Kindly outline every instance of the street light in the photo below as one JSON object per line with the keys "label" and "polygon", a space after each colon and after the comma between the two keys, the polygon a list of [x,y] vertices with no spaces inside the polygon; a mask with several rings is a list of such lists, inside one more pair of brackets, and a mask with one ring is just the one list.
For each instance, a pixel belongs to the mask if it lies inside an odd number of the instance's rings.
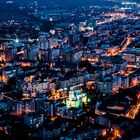
{"label": "street light", "polygon": [[16,43],[19,43],[19,39],[17,37],[15,40]]}

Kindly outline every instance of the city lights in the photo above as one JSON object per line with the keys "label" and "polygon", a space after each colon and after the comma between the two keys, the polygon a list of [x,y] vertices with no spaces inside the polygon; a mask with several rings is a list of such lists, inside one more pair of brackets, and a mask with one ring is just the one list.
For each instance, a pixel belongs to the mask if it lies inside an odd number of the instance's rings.
{"label": "city lights", "polygon": [[139,128],[140,120],[140,4],[139,0],[128,1],[128,0],[75,0],[1,0],[0,5],[0,140],[21,140],[19,139],[46,140],[56,139],[65,140],[125,140],[129,139],[134,140],[140,138]]}

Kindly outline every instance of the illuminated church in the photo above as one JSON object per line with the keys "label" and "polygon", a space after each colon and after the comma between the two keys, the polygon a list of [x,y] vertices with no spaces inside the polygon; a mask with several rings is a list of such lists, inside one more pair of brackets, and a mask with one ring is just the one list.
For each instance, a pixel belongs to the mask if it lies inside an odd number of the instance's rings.
{"label": "illuminated church", "polygon": [[66,104],[67,108],[72,108],[70,107],[78,108],[82,106],[84,104],[82,103],[87,104],[87,95],[79,90],[75,90],[73,91],[69,91],[69,96],[66,100]]}

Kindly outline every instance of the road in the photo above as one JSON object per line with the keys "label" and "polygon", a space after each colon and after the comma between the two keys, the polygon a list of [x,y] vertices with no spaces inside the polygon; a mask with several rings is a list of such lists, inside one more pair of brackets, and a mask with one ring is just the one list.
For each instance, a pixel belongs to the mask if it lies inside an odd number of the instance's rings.
{"label": "road", "polygon": [[135,118],[139,111],[140,107],[140,103],[137,105],[133,106],[130,110],[125,116],[131,119],[135,119]]}
{"label": "road", "polygon": [[121,44],[121,49],[118,48],[118,49],[112,52],[110,52],[104,55],[107,56],[115,56],[120,54],[126,50],[128,46],[132,43],[132,36],[131,38],[130,34],[125,38],[124,38],[123,42]]}

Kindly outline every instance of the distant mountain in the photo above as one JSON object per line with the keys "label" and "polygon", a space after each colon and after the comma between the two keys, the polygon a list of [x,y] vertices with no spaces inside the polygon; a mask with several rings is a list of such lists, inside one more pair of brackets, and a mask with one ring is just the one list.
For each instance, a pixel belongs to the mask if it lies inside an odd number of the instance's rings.
{"label": "distant mountain", "polygon": [[[98,1],[105,1],[105,0],[51,0],[51,1],[54,1],[54,2],[59,2],[59,3],[71,3],[71,4],[78,3],[80,4],[80,3],[88,3],[88,2],[98,3]],[[38,2],[46,3],[46,2],[50,2],[50,0],[28,0],[28,1],[25,1],[25,0],[13,0],[14,2],[17,2],[17,3],[29,3],[30,2],[38,1]],[[140,0],[126,0],[126,1],[134,1],[134,2],[137,2],[140,3]],[[4,1],[7,1],[7,0],[4,0]],[[79,3],[79,2],[81,2]],[[121,0],[120,1],[121,1]]]}
{"label": "distant mountain", "polygon": [[[40,3],[45,3],[43,4],[53,2],[61,5],[70,6],[85,6],[90,4],[99,5],[104,5],[113,4],[113,3],[108,1],[102,0],[26,0],[28,1],[24,0],[11,0],[15,3],[20,4],[22,3],[23,4],[29,3],[28,4],[33,2],[36,1]],[[8,0],[3,0],[6,1]]]}

